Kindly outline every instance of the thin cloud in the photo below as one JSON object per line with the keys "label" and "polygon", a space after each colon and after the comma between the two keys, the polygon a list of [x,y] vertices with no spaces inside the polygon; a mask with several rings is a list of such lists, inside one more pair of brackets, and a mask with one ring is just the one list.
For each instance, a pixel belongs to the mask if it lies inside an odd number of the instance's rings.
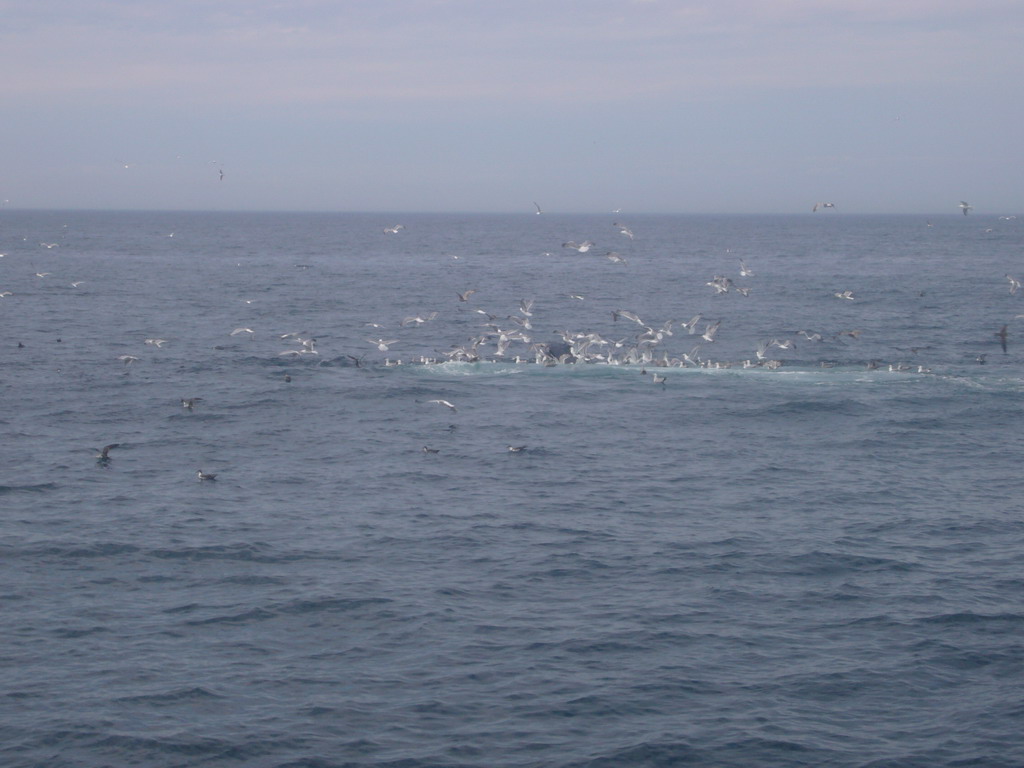
{"label": "thin cloud", "polygon": [[[67,5],[68,15],[37,12],[37,4],[7,3],[16,29],[0,36],[6,70],[21,73],[0,83],[0,96],[88,98],[95,94],[136,94],[187,103],[328,103],[332,102],[520,100],[533,103],[630,101],[638,98],[707,96],[724,90],[934,82],[957,72],[989,77],[1014,67],[1023,13],[1012,3],[992,1],[970,7],[946,2],[736,2],[713,3],[537,3],[495,8],[467,2],[423,2],[367,4],[311,2],[254,7],[250,4],[80,3]],[[985,47],[979,51],[979,25],[984,25]]]}

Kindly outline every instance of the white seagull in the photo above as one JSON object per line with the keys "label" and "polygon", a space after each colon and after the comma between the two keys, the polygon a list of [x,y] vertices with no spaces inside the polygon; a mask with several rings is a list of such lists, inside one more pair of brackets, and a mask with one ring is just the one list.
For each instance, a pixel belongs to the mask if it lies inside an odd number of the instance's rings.
{"label": "white seagull", "polygon": [[426,402],[441,405],[457,413],[457,407],[450,402],[446,400],[440,399],[433,399]]}
{"label": "white seagull", "polygon": [[562,244],[562,248],[570,248],[575,250],[580,253],[584,253],[590,250],[594,245],[593,241],[586,240],[581,243],[577,243],[573,241],[568,241]]}
{"label": "white seagull", "polygon": [[380,351],[385,352],[389,350],[389,345],[395,343],[399,340],[367,339],[368,342],[375,344]]}

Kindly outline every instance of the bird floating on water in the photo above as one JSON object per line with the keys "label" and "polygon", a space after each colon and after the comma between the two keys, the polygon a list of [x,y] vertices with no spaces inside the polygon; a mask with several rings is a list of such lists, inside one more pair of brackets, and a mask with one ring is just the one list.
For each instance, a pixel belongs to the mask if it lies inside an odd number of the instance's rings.
{"label": "bird floating on water", "polygon": [[204,473],[201,469],[197,469],[197,478],[199,482],[208,481],[215,481],[218,475],[214,473]]}

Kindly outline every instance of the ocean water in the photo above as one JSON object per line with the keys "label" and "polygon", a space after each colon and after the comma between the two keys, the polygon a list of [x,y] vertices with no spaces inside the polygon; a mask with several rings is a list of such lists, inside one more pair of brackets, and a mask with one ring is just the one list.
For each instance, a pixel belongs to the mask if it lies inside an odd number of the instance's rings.
{"label": "ocean water", "polygon": [[[0,638],[0,765],[11,767],[127,766],[609,768],[624,766],[855,766],[859,767],[1024,766],[1024,508],[1021,493],[1024,291],[1011,292],[1007,275],[1024,279],[1024,219],[976,215],[857,217],[831,211],[796,216],[466,215],[32,212],[0,210],[0,425]],[[590,348],[552,363],[533,344],[576,345],[590,333]],[[718,275],[734,281],[723,294],[708,285]],[[561,243],[595,241],[581,254]]]}

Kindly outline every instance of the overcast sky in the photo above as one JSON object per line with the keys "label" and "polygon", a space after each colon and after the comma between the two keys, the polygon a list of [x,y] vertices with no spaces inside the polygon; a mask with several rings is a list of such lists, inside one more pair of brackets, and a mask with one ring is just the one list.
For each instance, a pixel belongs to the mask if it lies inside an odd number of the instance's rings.
{"label": "overcast sky", "polygon": [[803,212],[819,201],[834,201],[839,212],[959,213],[959,200],[972,202],[975,213],[1015,213],[1024,207],[1024,2],[1015,0],[310,0],[0,0],[0,197],[9,208],[127,208],[382,211],[533,211],[533,200],[550,212]]}

